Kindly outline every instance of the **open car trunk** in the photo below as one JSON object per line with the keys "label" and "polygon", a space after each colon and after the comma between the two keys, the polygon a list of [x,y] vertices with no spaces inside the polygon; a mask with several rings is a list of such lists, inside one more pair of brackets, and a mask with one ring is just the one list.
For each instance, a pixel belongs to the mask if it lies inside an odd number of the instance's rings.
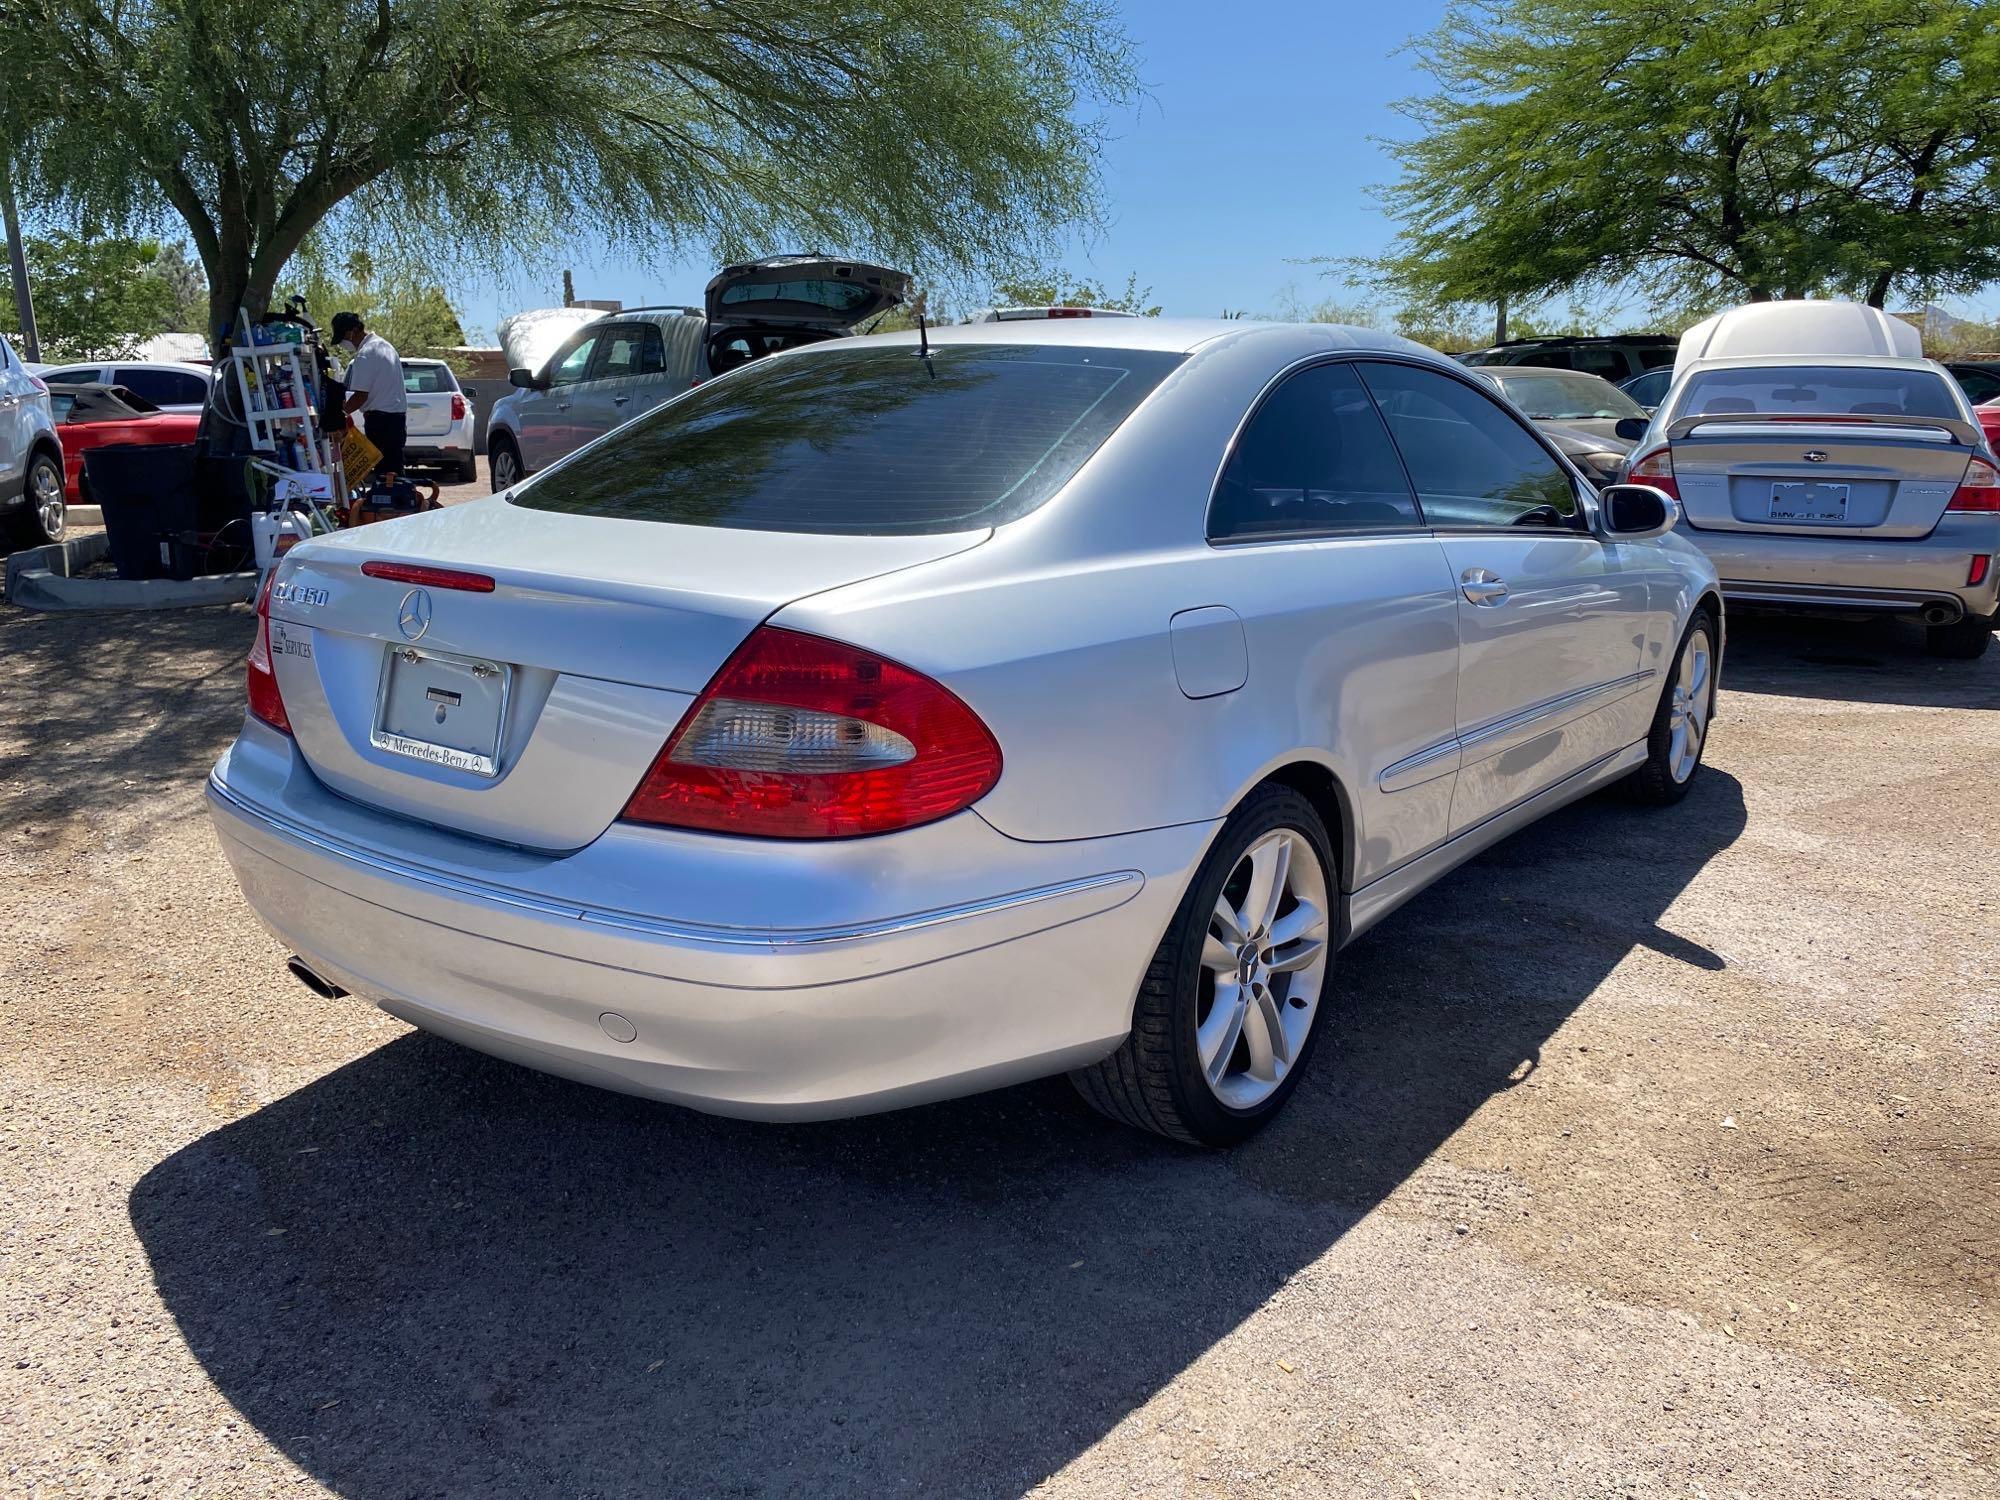
{"label": "open car trunk", "polygon": [[825,336],[844,334],[874,316],[903,302],[909,294],[909,276],[889,268],[813,255],[774,256],[725,268],[712,279],[705,291],[705,310],[713,332],[742,327],[813,330]]}

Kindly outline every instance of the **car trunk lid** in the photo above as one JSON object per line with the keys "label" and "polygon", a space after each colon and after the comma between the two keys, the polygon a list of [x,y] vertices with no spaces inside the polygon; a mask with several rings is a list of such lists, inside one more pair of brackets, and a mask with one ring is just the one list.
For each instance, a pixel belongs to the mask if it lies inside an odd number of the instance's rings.
{"label": "car trunk lid", "polygon": [[1735,414],[1678,418],[1669,427],[1673,472],[1686,518],[1696,529],[1908,539],[1928,535],[1938,524],[1980,443],[1978,431],[1969,424],[1949,419],[1863,415],[1808,417]]}
{"label": "car trunk lid", "polygon": [[495,498],[323,538],[291,554],[271,596],[272,650],[280,688],[299,748],[324,783],[355,800],[436,824],[532,848],[571,849],[590,842],[611,823],[694,695],[763,619],[795,599],[963,551],[986,539],[987,531],[896,537],[791,534],[570,515],[515,507]]}
{"label": "car trunk lid", "polygon": [[717,330],[740,327],[803,328],[842,333],[906,300],[911,284],[906,273],[879,266],[818,256],[795,255],[771,257],[725,268],[712,279],[705,291],[705,309],[711,325]]}

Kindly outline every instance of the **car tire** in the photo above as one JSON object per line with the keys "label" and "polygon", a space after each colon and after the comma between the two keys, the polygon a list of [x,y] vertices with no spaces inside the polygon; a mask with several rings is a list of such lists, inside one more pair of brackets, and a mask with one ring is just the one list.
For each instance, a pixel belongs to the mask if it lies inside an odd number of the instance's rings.
{"label": "car tire", "polygon": [[[1228,1146],[1246,1139],[1277,1114],[1298,1084],[1317,1042],[1338,931],[1339,870],[1325,824],[1311,802],[1291,787],[1272,784],[1256,790],[1226,822],[1187,890],[1139,986],[1131,1032],[1112,1055],[1069,1076],[1088,1104],[1114,1120],[1195,1146]],[[1233,935],[1225,931],[1225,911],[1241,925]],[[1270,894],[1258,912],[1260,877]]]}
{"label": "car tire", "polygon": [[478,469],[476,457],[468,456],[454,465],[455,478],[462,483],[474,482],[478,476]]}
{"label": "car tire", "polygon": [[1632,799],[1651,806],[1670,806],[1685,797],[1699,771],[1714,708],[1716,689],[1717,631],[1714,617],[1707,608],[1696,609],[1674,658],[1648,733],[1646,761],[1622,782]]}
{"label": "car tire", "polygon": [[510,488],[524,477],[520,456],[511,438],[496,435],[489,438],[488,459],[490,489],[494,494]]}
{"label": "car tire", "polygon": [[1990,649],[1997,617],[1968,615],[1950,625],[1926,627],[1926,650],[1933,657],[1955,660],[1973,660],[1982,657]]}
{"label": "car tire", "polygon": [[31,455],[24,479],[23,502],[19,529],[27,545],[35,546],[61,542],[67,531],[67,509],[61,463],[43,450]]}

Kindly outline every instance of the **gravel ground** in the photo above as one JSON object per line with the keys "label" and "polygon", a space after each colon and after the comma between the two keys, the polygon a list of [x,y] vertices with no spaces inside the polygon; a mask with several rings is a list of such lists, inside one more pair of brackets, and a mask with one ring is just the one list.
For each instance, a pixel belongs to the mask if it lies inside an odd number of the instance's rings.
{"label": "gravel ground", "polygon": [[1098,1121],[1057,1082],[855,1123],[781,1128],[721,1121],[565,1084],[452,1048],[358,1005],[308,995],[241,902],[200,807],[201,776],[238,718],[248,610],[141,616],[0,616],[0,1259],[0,1492],[25,1496],[978,1496],[1989,1497],[2000,1491],[2000,1076],[2000,879],[1992,859],[2000,663],[1933,664],[1905,629],[1739,623],[1709,772],[1682,808],[1654,814],[1598,799],[1546,819],[1415,901],[1342,958],[1328,1039],[1284,1120],[1234,1154],[1193,1155]]}

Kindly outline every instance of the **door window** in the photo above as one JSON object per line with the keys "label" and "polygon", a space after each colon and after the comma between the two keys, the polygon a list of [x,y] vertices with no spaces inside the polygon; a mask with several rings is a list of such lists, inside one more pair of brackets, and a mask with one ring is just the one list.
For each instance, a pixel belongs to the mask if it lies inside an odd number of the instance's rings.
{"label": "door window", "polygon": [[96,367],[84,367],[49,373],[42,377],[46,384],[55,385],[65,385],[95,383],[100,379],[100,369]]}
{"label": "door window", "polygon": [[1311,367],[1288,378],[1259,405],[1238,440],[1222,473],[1210,510],[1209,537],[1215,541],[1422,526],[1423,522],[1407,477],[1369,393],[1350,364],[1332,363]]}
{"label": "door window", "polygon": [[1952,372],[1972,405],[1980,405],[2000,399],[2000,374],[1969,367],[1959,367]]}
{"label": "door window", "polygon": [[199,404],[205,401],[208,390],[208,379],[191,372],[152,369],[141,367],[120,367],[113,370],[112,383],[127,388],[135,394],[157,406]]}
{"label": "door window", "polygon": [[1493,399],[1454,377],[1409,365],[1368,363],[1361,367],[1368,387],[1377,400],[1416,489],[1427,524],[1443,528],[1562,524],[1578,513],[1571,477],[1537,438]]}
{"label": "door window", "polygon": [[598,336],[596,357],[588,377],[593,380],[630,378],[641,373],[645,325],[619,325],[603,330]]}
{"label": "door window", "polygon": [[585,378],[599,335],[594,331],[573,339],[553,361],[550,370],[550,386],[559,386],[576,383]]}
{"label": "door window", "polygon": [[639,364],[639,373],[646,375],[665,374],[667,367],[665,345],[660,330],[655,324],[643,325]]}

